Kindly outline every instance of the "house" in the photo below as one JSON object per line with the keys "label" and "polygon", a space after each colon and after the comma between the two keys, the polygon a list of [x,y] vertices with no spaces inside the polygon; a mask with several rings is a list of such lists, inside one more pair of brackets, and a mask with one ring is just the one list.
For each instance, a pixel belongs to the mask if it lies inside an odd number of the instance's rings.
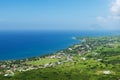
{"label": "house", "polygon": [[57,57],[54,55],[49,57],[52,59]]}
{"label": "house", "polygon": [[72,48],[67,48],[71,51],[72,51]]}
{"label": "house", "polygon": [[110,74],[112,72],[108,71],[103,71],[103,74]]}
{"label": "house", "polygon": [[87,59],[83,57],[82,60],[86,60]]}
{"label": "house", "polygon": [[102,61],[102,59],[98,59],[98,61]]}
{"label": "house", "polygon": [[7,70],[5,75],[3,75],[7,77],[8,76],[14,76],[14,72],[10,71],[12,70]]}

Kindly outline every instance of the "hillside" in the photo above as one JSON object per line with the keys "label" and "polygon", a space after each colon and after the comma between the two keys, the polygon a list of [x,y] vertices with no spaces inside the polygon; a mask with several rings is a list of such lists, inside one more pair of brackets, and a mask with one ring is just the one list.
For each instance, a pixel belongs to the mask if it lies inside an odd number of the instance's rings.
{"label": "hillside", "polygon": [[[1,62],[1,65],[6,64],[6,66],[11,65],[18,65],[14,68],[10,68],[8,69],[5,67],[0,70],[1,71],[0,80],[120,80],[120,37],[118,36],[109,36],[105,37],[77,37],[78,40],[82,40],[80,44],[76,44],[64,50],[59,51],[53,54],[48,55],[40,57],[30,58],[29,59],[12,61],[8,63],[8,61],[4,62]],[[7,72],[8,70],[12,72]],[[12,69],[16,69],[17,70],[12,70]],[[8,74],[6,77],[5,74]],[[13,75],[9,75],[13,73]]]}

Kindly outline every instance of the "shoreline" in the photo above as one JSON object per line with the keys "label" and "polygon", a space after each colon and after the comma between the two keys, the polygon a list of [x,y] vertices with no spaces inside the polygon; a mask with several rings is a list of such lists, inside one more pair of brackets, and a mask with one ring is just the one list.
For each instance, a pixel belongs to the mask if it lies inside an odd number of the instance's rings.
{"label": "shoreline", "polygon": [[[67,37],[68,37],[70,38],[68,39],[64,39],[65,42],[61,41],[61,43],[59,40],[58,43],[60,42],[61,45],[59,45],[61,47],[56,48],[55,45],[52,43],[52,44],[50,44],[51,45],[53,44],[55,46],[54,47],[49,46],[49,45],[49,44],[48,44],[48,48],[51,48],[49,50],[47,49],[42,49],[45,51],[40,51],[42,50],[41,47],[39,47],[36,49],[35,50],[33,45],[33,49],[28,48],[28,50],[24,52],[24,51],[21,50],[23,49],[20,49],[15,52],[13,51],[8,49],[15,49],[14,48],[14,47],[9,48],[9,46],[7,51],[7,48],[6,51],[8,52],[4,52],[4,47],[5,49],[6,47],[6,44],[5,46],[3,45],[4,46],[3,51],[3,52],[0,53],[4,54],[0,56],[0,61],[11,60],[18,60],[28,58],[42,56],[45,54],[45,55],[49,54],[53,53],[52,54],[60,50],[62,50],[68,48],[68,47],[73,45],[77,43],[79,43],[79,41],[72,41],[77,39],[74,38],[76,37],[80,37],[78,36],[85,37],[91,37],[104,36],[102,35],[106,36],[109,35],[107,36],[114,35],[109,32],[105,34],[104,32],[102,33],[94,34],[92,33],[96,33],[98,32],[93,32],[89,34],[87,33],[88,34],[84,34],[84,32],[79,32],[79,35],[78,32],[74,32],[74,36],[72,31],[72,33],[65,32],[67,33]],[[67,46],[63,45],[67,42]],[[30,44],[26,44],[24,45],[28,45]],[[52,34],[55,33],[54,31]],[[59,33],[60,34],[58,31],[57,35]],[[68,40],[71,39],[70,41]],[[32,32],[31,34],[33,34]],[[59,38],[58,36],[57,38]],[[59,44],[55,44],[57,45]],[[69,33],[69,36],[68,35]],[[62,45],[64,46],[61,46]],[[1,49],[2,51],[2,48]]]}
{"label": "shoreline", "polygon": [[[84,39],[84,38],[115,37],[113,35],[108,35],[108,36],[89,36],[89,37],[87,36],[87,37],[85,36],[84,37],[82,36],[82,37],[71,37],[71,39],[78,41],[77,43],[74,43],[69,46],[67,48],[63,48],[64,49],[57,50],[50,53],[46,53],[45,54],[44,53],[42,55],[34,56],[33,57],[22,58],[22,59],[9,59],[9,60],[0,60],[0,62],[6,62],[6,61],[20,61],[20,60],[33,59],[33,58],[43,58],[43,57],[50,56],[50,55],[53,55],[64,50],[66,50],[69,49],[70,47],[81,44],[83,38]],[[118,37],[119,35],[117,35]],[[78,43],[79,42],[79,43]]]}
{"label": "shoreline", "polygon": [[[68,63],[72,63],[73,65],[71,66],[74,66],[77,62],[82,61],[83,64],[85,62],[83,61],[88,61],[90,60],[91,62],[91,59],[95,61],[100,61],[104,59],[94,57],[95,56],[99,54],[99,50],[102,50],[105,46],[106,48],[109,47],[107,48],[115,47],[119,48],[120,45],[116,45],[118,44],[116,42],[120,43],[120,37],[114,36],[107,36],[105,37],[85,37],[83,38],[79,37],[76,39],[81,40],[81,43],[77,44],[75,44],[65,49],[55,52],[55,53],[42,56],[29,58],[24,59],[20,60],[12,60],[4,61],[0,62],[0,68],[3,69],[0,73],[4,75],[5,76],[11,76],[11,73],[14,74],[12,73],[21,72],[19,73],[23,72],[39,69],[50,68],[54,68],[58,66],[63,66]],[[93,57],[93,58],[90,56],[94,55]],[[9,74],[8,72],[9,70]]]}
{"label": "shoreline", "polygon": [[69,48],[70,47],[76,44],[79,44],[80,42],[81,41],[77,40],[77,37],[74,37],[74,40],[73,37],[70,38],[75,41],[73,44],[71,44],[67,47],[57,50],[55,50],[51,52],[46,53],[42,53],[41,55],[29,57],[17,59],[10,59],[0,60],[0,62],[11,61],[26,60],[26,59],[37,58],[44,57],[50,55],[52,55],[60,51],[62,51]]}

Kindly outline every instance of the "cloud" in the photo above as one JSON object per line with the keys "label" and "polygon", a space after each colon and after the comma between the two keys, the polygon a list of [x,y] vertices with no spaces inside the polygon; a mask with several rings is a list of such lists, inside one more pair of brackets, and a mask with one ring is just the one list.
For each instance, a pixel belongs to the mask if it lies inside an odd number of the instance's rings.
{"label": "cloud", "polygon": [[100,16],[96,17],[97,20],[100,25],[101,23],[101,25],[105,27],[103,28],[110,29],[120,29],[120,0],[112,0],[112,6],[111,4],[109,11],[110,9],[110,14],[106,16],[102,17],[104,16]]}
{"label": "cloud", "polygon": [[110,7],[111,12],[111,16],[113,20],[120,20],[120,0],[115,0],[112,4],[111,9]]}
{"label": "cloud", "polygon": [[115,0],[112,5],[110,11],[111,9],[112,14],[118,16],[120,16],[120,0]]}
{"label": "cloud", "polygon": [[95,18],[99,21],[100,19],[100,21],[113,20],[120,20],[120,0],[113,0],[112,4],[110,8],[110,15],[109,15],[105,17],[99,16]]}

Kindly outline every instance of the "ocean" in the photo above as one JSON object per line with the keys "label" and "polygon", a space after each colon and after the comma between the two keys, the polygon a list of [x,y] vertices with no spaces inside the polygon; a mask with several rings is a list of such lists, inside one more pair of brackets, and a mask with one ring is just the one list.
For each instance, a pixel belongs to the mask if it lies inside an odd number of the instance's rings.
{"label": "ocean", "polygon": [[80,36],[99,36],[110,35],[113,33],[109,32],[98,32],[86,31],[88,32],[80,31],[4,31],[0,32],[0,60],[8,60],[21,59],[33,57],[39,56],[47,54],[53,53],[60,50],[67,48],[72,45],[78,43],[80,43],[80,41],[73,39],[73,37]]}

